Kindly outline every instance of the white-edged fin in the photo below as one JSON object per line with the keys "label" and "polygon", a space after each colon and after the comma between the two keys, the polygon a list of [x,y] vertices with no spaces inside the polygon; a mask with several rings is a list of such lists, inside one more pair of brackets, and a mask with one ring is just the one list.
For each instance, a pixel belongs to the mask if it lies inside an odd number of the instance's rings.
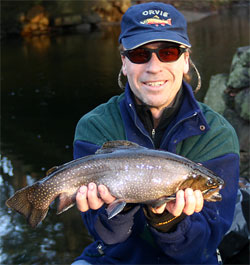
{"label": "white-edged fin", "polygon": [[76,194],[75,194],[61,193],[59,196],[59,201],[57,207],[57,212],[56,214],[58,215],[67,210],[75,205],[75,200]]}
{"label": "white-edged fin", "polygon": [[96,151],[96,154],[112,153],[113,152],[120,149],[140,148],[145,148],[137,144],[129,141],[123,140],[118,140],[116,141],[109,141],[105,143],[104,143],[102,147]]}
{"label": "white-edged fin", "polygon": [[176,199],[176,194],[173,194],[173,195],[165,197],[159,198],[158,200],[147,202],[146,204],[150,205],[153,208],[157,208],[161,206],[161,205],[165,203]]}
{"label": "white-edged fin", "polygon": [[124,201],[119,200],[115,200],[115,201],[108,205],[107,209],[106,210],[108,215],[108,219],[110,219],[117,215],[118,214],[123,210],[126,205],[126,202]]}

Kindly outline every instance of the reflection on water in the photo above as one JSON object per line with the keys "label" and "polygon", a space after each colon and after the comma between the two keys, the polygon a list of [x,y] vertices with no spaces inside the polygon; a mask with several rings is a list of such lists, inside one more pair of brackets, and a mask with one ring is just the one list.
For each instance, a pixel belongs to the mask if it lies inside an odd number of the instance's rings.
{"label": "reflection on water", "polygon": [[[4,40],[2,45],[1,94],[2,102],[0,180],[1,203],[0,214],[0,264],[69,264],[83,249],[91,240],[83,226],[78,212],[75,207],[57,217],[54,203],[42,224],[35,231],[29,227],[23,217],[4,207],[5,200],[14,193],[14,191],[43,177],[48,169],[72,159],[72,142],[76,123],[82,115],[97,105],[105,101],[111,96],[121,92],[117,84],[117,76],[121,65],[117,48],[118,27],[112,27],[104,31],[88,34],[47,37],[27,40]],[[202,91],[196,96],[201,99],[205,92],[211,75],[229,71],[232,57],[237,47],[249,45],[249,16],[247,7],[222,13],[188,25],[192,49],[192,57],[201,73],[203,81]]]}

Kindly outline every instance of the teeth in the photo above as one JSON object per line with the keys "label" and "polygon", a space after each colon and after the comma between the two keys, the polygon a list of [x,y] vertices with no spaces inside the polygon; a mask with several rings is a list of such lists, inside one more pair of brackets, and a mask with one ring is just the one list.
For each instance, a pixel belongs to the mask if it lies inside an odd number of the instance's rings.
{"label": "teeth", "polygon": [[160,81],[156,82],[151,82],[145,83],[149,86],[155,86],[153,87],[157,86],[160,86],[164,84],[164,81]]}

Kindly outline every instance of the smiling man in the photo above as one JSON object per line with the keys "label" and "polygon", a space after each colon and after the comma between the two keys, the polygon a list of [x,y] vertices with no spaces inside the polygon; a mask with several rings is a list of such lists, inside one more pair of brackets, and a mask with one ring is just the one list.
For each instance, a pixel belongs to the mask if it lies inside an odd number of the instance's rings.
{"label": "smiling man", "polygon": [[106,206],[116,200],[103,185],[97,186],[93,183],[81,187],[76,198],[78,208],[82,213],[83,222],[94,239],[94,243],[85,248],[82,254],[73,264],[218,264],[216,250],[223,236],[230,227],[233,217],[238,185],[239,165],[239,150],[237,138],[233,129],[225,119],[207,106],[196,101],[191,87],[183,79],[189,70],[190,60],[189,50],[191,46],[187,34],[187,27],[185,19],[182,14],[170,5],[158,2],[133,5],[123,16],[121,24],[120,45],[122,65],[121,72],[128,78],[124,93],[111,99],[93,110],[82,117],[76,128],[74,144],[74,159],[94,153],[104,142],[114,140],[128,140],[149,148],[164,150],[182,155],[194,161],[202,164],[216,173],[225,181],[226,186],[221,193],[223,198],[222,202],[204,202],[201,191],[188,188],[184,190],[177,191],[175,201],[165,203],[157,208],[148,207],[143,205],[127,205],[124,210],[111,219],[107,217]]}

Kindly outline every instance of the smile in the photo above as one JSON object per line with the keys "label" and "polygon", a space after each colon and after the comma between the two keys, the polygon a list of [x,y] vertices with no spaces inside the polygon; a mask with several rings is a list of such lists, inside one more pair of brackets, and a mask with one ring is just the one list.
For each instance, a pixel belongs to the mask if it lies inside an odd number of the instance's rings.
{"label": "smile", "polygon": [[144,82],[145,85],[153,87],[157,87],[161,86],[165,84],[165,81],[158,81],[154,82]]}

